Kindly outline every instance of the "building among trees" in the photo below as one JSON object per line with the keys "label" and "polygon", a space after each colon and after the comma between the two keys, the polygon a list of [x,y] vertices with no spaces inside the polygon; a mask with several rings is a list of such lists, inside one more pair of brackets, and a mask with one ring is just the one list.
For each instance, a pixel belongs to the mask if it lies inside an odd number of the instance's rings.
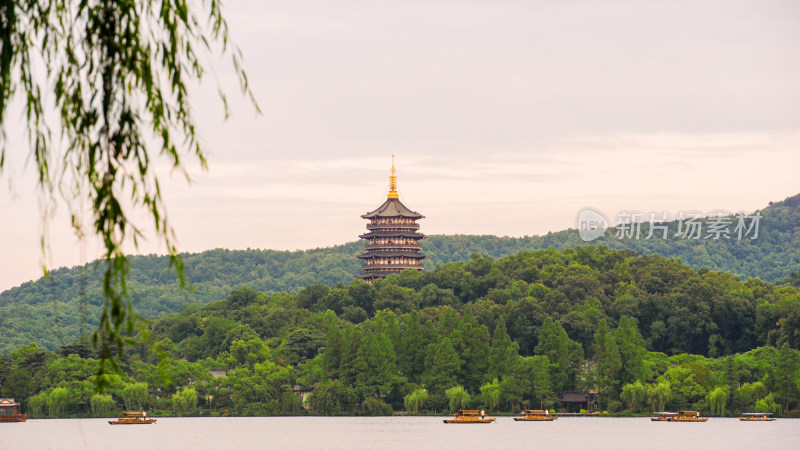
{"label": "building among trees", "polygon": [[595,411],[593,407],[597,405],[598,397],[596,393],[587,393],[576,391],[565,391],[558,399],[559,401],[568,413],[579,413],[581,410],[589,412]]}
{"label": "building among trees", "polygon": [[418,232],[420,226],[415,222],[424,216],[406,207],[399,199],[396,184],[396,174],[393,154],[390,182],[390,189],[386,201],[375,210],[360,216],[371,221],[367,225],[367,233],[360,235],[361,239],[366,239],[365,250],[358,258],[365,260],[363,267],[365,272],[356,276],[368,282],[394,274],[398,274],[407,269],[423,271],[422,261],[426,257],[421,252],[420,240],[425,236]]}

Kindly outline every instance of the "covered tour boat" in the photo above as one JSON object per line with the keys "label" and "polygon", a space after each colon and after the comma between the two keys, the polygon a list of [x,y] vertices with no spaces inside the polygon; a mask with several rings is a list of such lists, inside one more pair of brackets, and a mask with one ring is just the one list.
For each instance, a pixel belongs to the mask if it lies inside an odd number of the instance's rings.
{"label": "covered tour boat", "polygon": [[459,410],[456,414],[455,412],[453,419],[444,419],[443,422],[446,423],[472,424],[483,423],[491,423],[496,421],[496,418],[481,416],[480,412],[476,410]]}
{"label": "covered tour boat", "polygon": [[515,417],[513,421],[552,421],[557,419],[557,416],[548,414],[550,412],[546,410],[524,410],[521,417]]}
{"label": "covered tour boat", "polygon": [[123,412],[123,416],[121,418],[113,420],[109,420],[109,424],[115,425],[122,424],[151,424],[155,423],[158,419],[151,418],[147,418],[146,412],[142,411],[137,411],[133,412]]}
{"label": "covered tour boat", "polygon": [[740,413],[739,421],[772,421],[777,420],[771,417],[773,413],[765,413],[762,412],[758,413]]}
{"label": "covered tour boat", "polygon": [[669,419],[670,422],[705,422],[709,419],[706,417],[701,417],[699,411],[679,411],[675,416],[671,416]]}
{"label": "covered tour boat", "polygon": [[653,417],[651,417],[651,421],[662,422],[666,422],[670,421],[670,418],[678,415],[678,413],[672,412],[653,412]]}
{"label": "covered tour boat", "polygon": [[12,398],[0,398],[0,423],[5,422],[25,422],[27,418],[27,414],[20,413],[20,404]]}

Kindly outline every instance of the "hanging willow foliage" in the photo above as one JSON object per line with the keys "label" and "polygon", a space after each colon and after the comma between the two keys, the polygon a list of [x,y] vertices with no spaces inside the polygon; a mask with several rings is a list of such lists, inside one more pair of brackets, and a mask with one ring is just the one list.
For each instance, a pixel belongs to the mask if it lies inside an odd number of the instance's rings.
{"label": "hanging willow foliage", "polygon": [[[136,247],[143,233],[130,218],[138,211],[146,211],[153,221],[156,236],[165,244],[179,281],[184,286],[183,265],[174,243],[174,232],[169,225],[153,161],[159,155],[166,158],[173,169],[184,170],[184,154],[206,167],[205,151],[197,134],[186,85],[203,79],[204,69],[199,56],[217,51],[230,56],[243,93],[257,106],[240,63],[242,53],[228,42],[228,31],[219,0],[203,0],[190,4],[185,0],[0,0],[0,90],[0,171],[4,166],[7,147],[5,123],[8,107],[15,94],[23,96],[31,156],[38,169],[38,183],[52,205],[63,199],[72,212],[72,225],[80,239],[83,235],[82,204],[91,205],[93,232],[103,241],[105,266],[104,283],[104,306],[93,341],[102,355],[98,378],[101,383],[108,368],[116,369],[125,344],[129,344],[137,322],[125,285],[129,265],[121,244],[131,240]],[[60,120],[55,134],[46,119],[53,109]],[[220,89],[220,96],[228,117],[226,96]],[[158,143],[147,149],[146,140]]]}

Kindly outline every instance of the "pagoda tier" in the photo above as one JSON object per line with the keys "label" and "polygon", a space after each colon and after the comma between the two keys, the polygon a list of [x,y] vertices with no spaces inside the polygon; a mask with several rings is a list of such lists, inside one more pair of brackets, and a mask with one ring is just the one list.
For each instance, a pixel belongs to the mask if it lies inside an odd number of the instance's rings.
{"label": "pagoda tier", "polygon": [[416,259],[419,260],[425,259],[425,255],[418,252],[408,251],[386,251],[380,250],[378,251],[370,252],[356,256],[359,259],[372,260],[376,260],[377,257],[386,258]]}
{"label": "pagoda tier", "polygon": [[402,239],[404,238],[418,240],[424,238],[423,234],[412,231],[406,230],[389,230],[384,229],[380,230],[374,230],[368,233],[363,234],[358,237],[363,239],[384,238],[383,240],[398,238]]}
{"label": "pagoda tier", "polygon": [[370,220],[367,226],[368,232],[358,237],[368,240],[365,246],[365,252],[357,257],[366,261],[363,266],[364,272],[356,277],[370,282],[376,279],[400,273],[404,270],[412,270],[423,271],[422,261],[426,257],[421,252],[420,240],[424,238],[423,234],[417,232],[419,225],[416,221],[425,217],[420,214],[407,208],[399,199],[396,189],[396,181],[395,170],[393,162],[390,180],[390,190],[387,200],[376,209],[361,216],[362,218]]}

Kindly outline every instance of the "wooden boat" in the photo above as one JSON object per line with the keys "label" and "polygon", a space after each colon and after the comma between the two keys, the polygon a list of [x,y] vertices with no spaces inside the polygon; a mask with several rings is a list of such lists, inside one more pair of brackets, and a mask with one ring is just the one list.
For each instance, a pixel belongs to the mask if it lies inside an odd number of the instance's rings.
{"label": "wooden boat", "polygon": [[0,423],[7,422],[25,422],[27,418],[27,414],[21,414],[19,411],[21,405],[12,398],[2,398],[0,401]]}
{"label": "wooden boat", "polygon": [[772,413],[740,413],[739,421],[773,421],[777,419],[770,417]]}
{"label": "wooden boat", "polygon": [[491,423],[496,421],[496,418],[486,417],[485,416],[482,418],[479,411],[475,410],[460,410],[454,415],[453,419],[444,419],[443,422],[446,423],[472,424],[485,423]]}
{"label": "wooden boat", "polygon": [[109,424],[115,425],[122,424],[126,425],[131,424],[151,424],[155,423],[158,419],[151,418],[147,418],[145,411],[137,411],[135,412],[123,412],[123,416],[121,418],[113,420],[109,420]]}
{"label": "wooden boat", "polygon": [[697,411],[678,411],[676,415],[669,418],[669,422],[705,422],[709,419],[706,417],[700,417],[700,413]]}
{"label": "wooden boat", "polygon": [[521,417],[515,417],[513,421],[552,421],[557,419],[557,416],[553,415],[550,415],[548,411],[542,410],[524,410]]}
{"label": "wooden boat", "polygon": [[673,412],[653,412],[654,417],[651,417],[651,421],[662,422],[666,422],[670,421],[670,418],[673,417],[677,416],[677,413]]}

